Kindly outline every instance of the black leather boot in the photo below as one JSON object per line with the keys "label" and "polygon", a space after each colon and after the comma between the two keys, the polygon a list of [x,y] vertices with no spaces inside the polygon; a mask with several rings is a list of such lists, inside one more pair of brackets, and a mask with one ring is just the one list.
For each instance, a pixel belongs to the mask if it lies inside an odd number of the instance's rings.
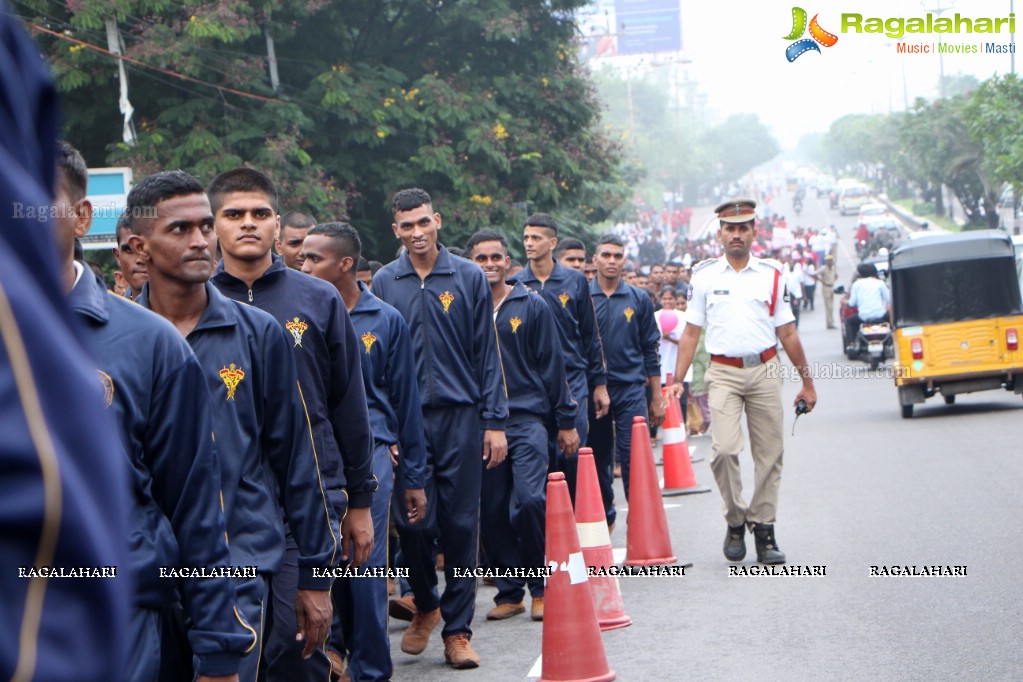
{"label": "black leather boot", "polygon": [[730,561],[737,562],[742,560],[746,554],[746,547],[744,538],[746,530],[745,525],[733,527],[728,527],[724,544],[724,555]]}
{"label": "black leather boot", "polygon": [[752,526],[752,531],[754,535],[758,562],[768,565],[773,565],[784,564],[786,560],[785,554],[779,549],[774,534],[774,528],[773,524],[754,523]]}

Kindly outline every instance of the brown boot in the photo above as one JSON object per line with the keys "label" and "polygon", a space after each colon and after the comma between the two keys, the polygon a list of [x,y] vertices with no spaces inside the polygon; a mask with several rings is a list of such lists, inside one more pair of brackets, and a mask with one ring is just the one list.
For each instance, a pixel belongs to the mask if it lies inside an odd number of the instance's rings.
{"label": "brown boot", "polygon": [[502,603],[497,605],[486,614],[486,620],[503,620],[525,612],[524,604],[520,602],[518,603]]}
{"label": "brown boot", "polygon": [[390,616],[398,620],[407,621],[411,621],[417,610],[415,604],[413,595],[408,595],[398,598],[389,600],[388,611]]}
{"label": "brown boot", "polygon": [[544,597],[540,596],[541,597],[533,597],[531,601],[531,619],[534,621],[543,621],[544,613]]}
{"label": "brown boot", "polygon": [[401,643],[401,651],[413,655],[421,654],[426,649],[431,633],[441,619],[440,608],[424,613],[418,612],[413,616],[410,624],[403,635]]}
{"label": "brown boot", "polygon": [[463,634],[458,634],[449,636],[444,638],[445,654],[445,659],[454,669],[467,669],[480,667],[480,659],[473,649],[467,636]]}

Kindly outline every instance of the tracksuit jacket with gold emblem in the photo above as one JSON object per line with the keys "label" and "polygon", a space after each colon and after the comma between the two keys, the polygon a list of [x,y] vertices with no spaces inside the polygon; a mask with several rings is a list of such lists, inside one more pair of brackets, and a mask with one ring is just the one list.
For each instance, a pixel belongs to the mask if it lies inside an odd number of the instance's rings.
{"label": "tracksuit jacket with gold emblem", "polygon": [[609,298],[600,288],[597,276],[589,283],[605,352],[609,384],[634,384],[647,382],[649,377],[660,376],[659,342],[660,335],[653,313],[653,306],[647,293],[620,280],[617,288]]}
{"label": "tracksuit jacket with gold emblem", "polygon": [[[332,568],[341,558],[339,521],[322,488],[299,388],[290,334],[265,311],[226,298],[210,282],[205,285],[209,305],[187,338],[203,369],[212,400],[213,432],[220,459],[223,501],[233,565],[257,565],[260,573],[275,574],[283,563],[285,547],[283,526],[278,509],[278,495],[299,549],[299,589],[329,590],[333,578],[312,576],[312,568]],[[148,284],[135,302],[148,308]]]}
{"label": "tracksuit jacket with gold emblem", "polygon": [[333,285],[301,272],[288,268],[276,254],[269,269],[248,288],[246,283],[224,271],[222,261],[211,281],[221,293],[233,300],[250,304],[272,315],[286,331],[296,359],[299,382],[310,421],[323,484],[339,518],[343,518],[346,508],[369,508],[377,485],[372,472],[372,442],[360,356],[361,346],[343,301]]}
{"label": "tracksuit jacket with gold emblem", "polygon": [[515,282],[497,311],[495,317],[502,362],[509,396],[509,416],[532,415],[549,425],[555,425],[560,429],[574,429],[577,405],[568,387],[562,350],[553,313],[540,294],[529,291],[523,283]]}
{"label": "tracksuit jacket with gold emblem", "polygon": [[[400,311],[411,330],[422,330],[412,335],[423,407],[430,408],[458,405],[479,405],[481,428],[489,430],[504,430],[507,414],[507,401],[492,316],[492,297],[486,277],[476,264],[450,254],[443,245],[438,244],[439,254],[433,269],[423,281],[418,277],[407,253],[381,268],[373,278],[373,293]],[[437,356],[455,356],[459,361],[438,363]]]}
{"label": "tracksuit jacket with gold emblem", "polygon": [[220,506],[221,468],[212,437],[210,397],[201,365],[184,339],[169,322],[122,297],[112,295],[87,266],[67,299],[84,324],[86,340],[109,399],[108,407],[117,415],[132,485],[129,544],[135,581],[134,603],[140,608],[157,609],[177,600],[177,588],[193,623],[188,634],[201,674],[224,675],[237,673],[240,656],[255,643],[253,631],[237,617],[234,579],[228,576],[175,579],[160,576],[160,567],[214,568],[232,565],[225,534],[225,519]]}

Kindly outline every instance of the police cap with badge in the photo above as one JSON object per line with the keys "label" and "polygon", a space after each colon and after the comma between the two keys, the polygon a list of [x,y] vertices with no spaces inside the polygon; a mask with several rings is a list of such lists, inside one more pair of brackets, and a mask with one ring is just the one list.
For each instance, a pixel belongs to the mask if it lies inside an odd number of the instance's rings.
{"label": "police cap with badge", "polygon": [[745,223],[755,220],[756,216],[755,210],[756,206],[756,200],[746,197],[735,197],[726,200],[717,206],[714,211],[720,221],[730,223]]}

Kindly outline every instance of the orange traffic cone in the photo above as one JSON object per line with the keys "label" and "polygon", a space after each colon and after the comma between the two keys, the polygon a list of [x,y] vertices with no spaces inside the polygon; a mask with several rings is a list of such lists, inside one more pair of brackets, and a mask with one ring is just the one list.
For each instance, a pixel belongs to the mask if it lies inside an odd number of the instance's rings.
{"label": "orange traffic cone", "polygon": [[615,679],[615,673],[609,670],[587,576],[588,571],[580,546],[568,488],[563,472],[555,472],[548,475],[546,518],[546,558],[552,570],[545,587],[545,608],[542,639],[542,665],[541,682],[609,682]]}
{"label": "orange traffic cone", "polygon": [[[615,565],[592,449],[585,447],[579,449],[576,489],[576,527],[586,566],[607,569]],[[612,575],[590,575],[589,579],[594,605],[601,630],[609,630],[628,626],[632,624],[631,618],[625,614],[618,578]]]}
{"label": "orange traffic cone", "polygon": [[632,431],[627,548],[625,566],[636,566],[674,564],[677,560],[672,550],[663,503],[652,453],[648,429],[645,417],[635,416]]}
{"label": "orange traffic cone", "polygon": [[663,471],[664,479],[662,495],[669,496],[710,492],[709,488],[701,486],[697,481],[693,469],[686,436],[685,428],[682,424],[680,406],[678,400],[669,400],[667,407],[662,431],[663,453]]}

